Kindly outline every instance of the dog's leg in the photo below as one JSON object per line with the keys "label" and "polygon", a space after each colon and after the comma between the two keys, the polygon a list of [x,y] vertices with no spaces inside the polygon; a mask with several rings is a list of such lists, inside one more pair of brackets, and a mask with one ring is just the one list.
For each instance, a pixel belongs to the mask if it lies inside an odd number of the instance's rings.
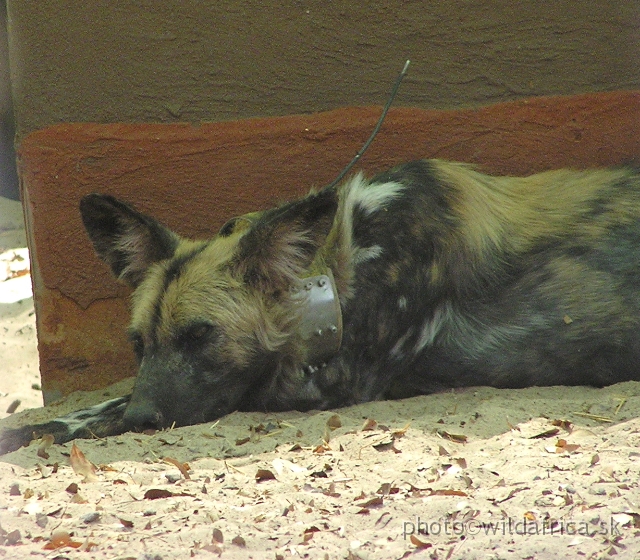
{"label": "dog's leg", "polygon": [[0,435],[0,455],[14,451],[28,444],[34,439],[38,439],[45,435],[52,435],[56,444],[64,443],[77,438],[99,438],[124,433],[123,417],[124,411],[130,399],[130,395],[109,400],[94,406],[74,412],[45,423],[25,426],[18,428],[5,430]]}

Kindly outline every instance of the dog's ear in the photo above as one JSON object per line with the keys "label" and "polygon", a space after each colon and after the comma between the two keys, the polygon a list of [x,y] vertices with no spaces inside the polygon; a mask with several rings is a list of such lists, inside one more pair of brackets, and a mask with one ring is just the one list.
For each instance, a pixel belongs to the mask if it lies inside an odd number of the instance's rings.
{"label": "dog's ear", "polygon": [[141,282],[149,266],[158,261],[169,258],[173,255],[179,241],[179,237],[152,218],[138,212],[130,206],[109,195],[91,194],[81,198],[80,209],[82,220],[95,249],[100,258],[109,264],[116,277],[135,287]]}
{"label": "dog's ear", "polygon": [[236,269],[246,282],[264,291],[274,291],[288,289],[312,262],[318,250],[325,242],[331,230],[338,205],[336,189],[325,189],[317,193],[264,213],[260,217],[240,240],[235,262]]}

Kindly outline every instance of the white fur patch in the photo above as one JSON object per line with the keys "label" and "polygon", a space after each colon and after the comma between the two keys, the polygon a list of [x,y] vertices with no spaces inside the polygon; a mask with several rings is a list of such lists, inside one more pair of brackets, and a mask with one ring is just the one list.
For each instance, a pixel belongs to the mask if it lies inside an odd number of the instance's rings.
{"label": "white fur patch", "polygon": [[393,347],[390,352],[391,356],[396,359],[402,359],[404,355],[403,347],[408,339],[414,332],[414,328],[410,327],[404,335],[400,337],[396,343]]}
{"label": "white fur patch", "polygon": [[363,248],[356,248],[354,252],[354,263],[357,264],[379,257],[383,252],[382,246],[377,245],[372,245],[374,246]]}
{"label": "white fur patch", "polygon": [[472,317],[463,315],[454,309],[451,303],[445,303],[435,311],[432,317],[423,324],[419,338],[413,349],[415,355],[436,342],[436,338],[440,335],[442,344],[453,344],[470,357],[478,358],[487,352],[491,351],[530,332],[531,328],[544,326],[544,322],[540,317],[532,316],[527,318],[527,324],[486,325]]}
{"label": "white fur patch", "polygon": [[398,197],[405,188],[403,184],[392,182],[370,184],[364,177],[362,173],[358,173],[348,184],[348,193],[345,205],[345,209],[351,213],[358,207],[367,215],[371,214],[382,209],[390,201]]}
{"label": "white fur patch", "polygon": [[445,305],[436,309],[432,317],[424,323],[413,351],[417,356],[424,348],[433,344],[438,334],[444,325],[449,321],[451,312],[449,305],[445,304]]}
{"label": "white fur patch", "polygon": [[395,182],[371,184],[365,179],[363,173],[359,173],[340,187],[341,193],[340,207],[337,220],[339,234],[340,246],[337,252],[349,259],[353,265],[378,257],[382,252],[382,248],[376,245],[365,248],[358,248],[353,241],[353,216],[356,209],[369,215],[384,208],[385,204],[401,195],[404,186]]}

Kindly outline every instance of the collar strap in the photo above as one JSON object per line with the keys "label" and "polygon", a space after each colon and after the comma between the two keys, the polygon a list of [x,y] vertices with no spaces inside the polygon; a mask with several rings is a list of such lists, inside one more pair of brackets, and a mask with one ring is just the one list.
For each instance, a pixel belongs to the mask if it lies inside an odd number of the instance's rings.
{"label": "collar strap", "polygon": [[320,366],[325,363],[337,353],[341,346],[343,329],[341,308],[332,272],[328,269],[326,274],[304,278],[294,287],[294,298],[300,299],[301,306],[300,319],[297,330],[298,335],[306,350],[306,363],[311,366]]}

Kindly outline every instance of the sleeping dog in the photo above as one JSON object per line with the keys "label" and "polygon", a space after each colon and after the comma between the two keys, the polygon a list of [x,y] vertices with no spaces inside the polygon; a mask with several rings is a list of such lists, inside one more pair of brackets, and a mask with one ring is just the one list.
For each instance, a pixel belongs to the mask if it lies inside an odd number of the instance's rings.
{"label": "sleeping dog", "polygon": [[604,385],[640,378],[640,171],[626,167],[586,171],[558,170],[521,178],[488,176],[465,164],[434,160],[406,163],[367,180],[362,174],[281,206],[232,219],[210,240],[187,240],[112,196],[91,194],[80,201],[81,216],[98,255],[109,265],[116,276],[134,289],[129,334],[140,366],[133,393],[46,423],[7,431],[0,438],[0,452],[7,452],[49,433],[58,444],[79,437],[106,436],[130,430],[159,429],[211,421],[235,410],[266,411],[328,409],[378,399],[407,397],[462,386]]}

